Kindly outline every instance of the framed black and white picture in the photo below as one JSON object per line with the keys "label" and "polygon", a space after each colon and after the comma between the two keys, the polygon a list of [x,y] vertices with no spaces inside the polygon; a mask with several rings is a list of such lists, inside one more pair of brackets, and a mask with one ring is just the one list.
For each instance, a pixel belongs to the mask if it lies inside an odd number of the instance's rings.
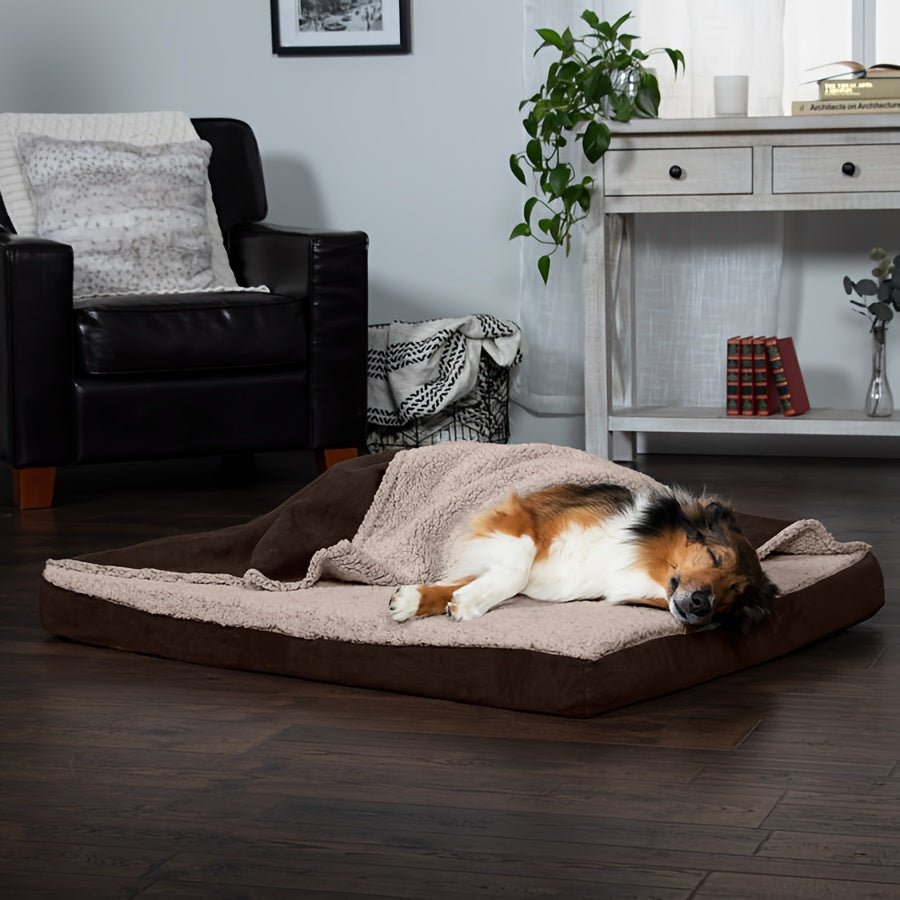
{"label": "framed black and white picture", "polygon": [[278,55],[369,54],[410,53],[409,18],[409,0],[271,0],[271,9],[273,52]]}

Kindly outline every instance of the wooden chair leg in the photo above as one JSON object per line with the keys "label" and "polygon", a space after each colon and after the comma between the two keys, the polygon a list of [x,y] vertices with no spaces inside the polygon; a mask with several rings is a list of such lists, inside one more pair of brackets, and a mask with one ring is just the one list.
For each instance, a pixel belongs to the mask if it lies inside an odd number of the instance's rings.
{"label": "wooden chair leg", "polygon": [[333,449],[316,450],[316,464],[319,475],[332,466],[345,460],[355,458],[358,454],[357,448],[333,448]]}
{"label": "wooden chair leg", "polygon": [[31,468],[12,469],[12,493],[14,505],[20,509],[28,509],[47,508],[52,507],[56,473],[56,467],[29,467]]}

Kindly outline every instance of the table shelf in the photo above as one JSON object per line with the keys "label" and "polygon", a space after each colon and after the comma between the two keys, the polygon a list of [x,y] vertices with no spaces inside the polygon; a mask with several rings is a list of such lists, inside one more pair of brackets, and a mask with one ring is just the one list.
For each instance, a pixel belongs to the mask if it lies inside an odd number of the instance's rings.
{"label": "table shelf", "polygon": [[674,407],[637,407],[613,409],[608,419],[608,427],[611,432],[729,434],[767,435],[774,434],[891,437],[900,437],[900,417],[872,418],[860,411],[829,409],[812,409],[802,415],[789,417],[779,414],[768,416],[727,416],[721,408]]}

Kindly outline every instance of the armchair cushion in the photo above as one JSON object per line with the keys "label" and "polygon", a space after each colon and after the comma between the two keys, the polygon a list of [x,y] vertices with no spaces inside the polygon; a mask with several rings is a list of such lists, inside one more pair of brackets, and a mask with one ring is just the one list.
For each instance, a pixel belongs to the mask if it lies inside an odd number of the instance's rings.
{"label": "armchair cushion", "polygon": [[211,371],[219,372],[304,366],[307,361],[307,334],[305,302],[282,295],[257,292],[220,292],[193,294],[168,294],[136,296],[112,296],[74,301],[76,373],[92,376],[129,376]]}
{"label": "armchair cushion", "polygon": [[71,245],[74,253],[74,294],[75,298],[128,292],[195,291],[225,286],[218,281],[211,267],[212,237],[206,215],[206,187],[211,145],[199,140],[140,147],[122,142],[68,141],[25,134],[19,139],[19,148],[34,201],[39,236]]}

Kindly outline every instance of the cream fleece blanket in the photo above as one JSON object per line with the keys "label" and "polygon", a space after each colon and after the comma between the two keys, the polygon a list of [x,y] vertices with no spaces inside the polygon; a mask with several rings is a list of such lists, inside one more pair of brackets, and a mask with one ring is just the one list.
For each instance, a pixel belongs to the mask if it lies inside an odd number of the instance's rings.
{"label": "cream fleece blanket", "polygon": [[[388,619],[387,604],[393,585],[437,578],[446,563],[445,546],[474,510],[514,490],[525,492],[556,483],[613,482],[638,490],[662,489],[662,485],[645,475],[573,449],[539,444],[505,445],[450,443],[400,453],[392,460],[364,521],[353,538],[317,552],[302,582],[276,582],[251,569],[243,578],[215,573],[182,574],[153,569],[130,569],[72,560],[49,560],[43,577],[58,587],[161,615],[278,632],[302,638],[388,644],[524,648],[589,660],[658,637],[681,633],[684,629],[667,613],[649,608],[618,606],[589,601],[553,605],[516,597],[475,622],[459,623],[440,617],[397,624]],[[814,519],[794,523],[760,548],[764,568],[783,593],[797,590],[860,560],[870,548],[861,542],[839,543]]]}

